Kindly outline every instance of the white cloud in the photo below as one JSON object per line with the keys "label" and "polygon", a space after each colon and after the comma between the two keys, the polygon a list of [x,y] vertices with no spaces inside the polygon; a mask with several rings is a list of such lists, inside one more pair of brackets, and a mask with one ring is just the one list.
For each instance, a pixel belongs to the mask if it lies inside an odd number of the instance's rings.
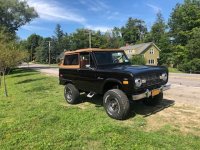
{"label": "white cloud", "polygon": [[146,5],[152,9],[153,9],[154,12],[157,13],[161,11],[162,9],[159,7],[155,5],[149,4],[147,3]]}
{"label": "white cloud", "polygon": [[40,18],[44,20],[54,21],[58,21],[61,20],[77,22],[82,24],[83,23],[87,20],[86,19],[69,8],[65,9],[58,3],[57,3],[54,1],[36,0],[28,0],[28,4],[33,7],[34,7],[37,12],[38,12]]}
{"label": "white cloud", "polygon": [[86,25],[85,28],[90,29],[95,31],[99,31],[104,32],[111,31],[113,28],[105,26],[98,26],[90,25]]}
{"label": "white cloud", "polygon": [[89,10],[96,12],[105,10],[109,9],[109,6],[105,3],[101,1],[97,0],[80,0],[80,3],[86,6],[86,8],[87,6]]}
{"label": "white cloud", "polygon": [[107,19],[111,20],[112,19],[119,19],[119,12],[109,12],[108,15]]}
{"label": "white cloud", "polygon": [[48,31],[52,31],[50,29],[36,25],[32,25],[28,24],[21,27],[21,28],[26,30],[29,31],[40,31],[42,30],[45,31],[43,30]]}

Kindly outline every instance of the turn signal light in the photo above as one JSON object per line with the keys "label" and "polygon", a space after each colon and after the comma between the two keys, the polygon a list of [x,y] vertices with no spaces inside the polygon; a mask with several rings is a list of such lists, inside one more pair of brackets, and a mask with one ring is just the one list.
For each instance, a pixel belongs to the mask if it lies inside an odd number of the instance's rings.
{"label": "turn signal light", "polygon": [[127,81],[123,81],[123,84],[127,85],[129,82]]}

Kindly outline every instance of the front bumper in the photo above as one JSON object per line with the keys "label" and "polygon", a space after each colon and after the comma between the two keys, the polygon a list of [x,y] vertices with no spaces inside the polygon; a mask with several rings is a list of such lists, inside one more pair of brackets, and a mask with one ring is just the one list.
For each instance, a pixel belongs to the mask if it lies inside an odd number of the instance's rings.
{"label": "front bumper", "polygon": [[[144,98],[148,98],[148,97],[152,96],[152,90],[148,90],[147,88],[146,92],[136,95],[132,95],[132,100],[139,100]],[[166,90],[170,89],[171,85],[169,84],[165,84],[167,85],[164,85],[157,89],[158,90],[161,92],[165,91]]]}

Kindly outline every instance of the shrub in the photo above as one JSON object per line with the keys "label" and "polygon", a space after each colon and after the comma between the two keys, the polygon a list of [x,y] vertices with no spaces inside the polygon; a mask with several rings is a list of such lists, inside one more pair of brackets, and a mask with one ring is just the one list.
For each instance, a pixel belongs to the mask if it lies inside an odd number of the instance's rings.
{"label": "shrub", "polygon": [[200,73],[200,59],[196,58],[192,60],[181,65],[180,65],[178,69],[185,72]]}
{"label": "shrub", "polygon": [[132,65],[145,65],[146,63],[146,61],[142,55],[133,55],[131,59],[132,60],[130,60]]}

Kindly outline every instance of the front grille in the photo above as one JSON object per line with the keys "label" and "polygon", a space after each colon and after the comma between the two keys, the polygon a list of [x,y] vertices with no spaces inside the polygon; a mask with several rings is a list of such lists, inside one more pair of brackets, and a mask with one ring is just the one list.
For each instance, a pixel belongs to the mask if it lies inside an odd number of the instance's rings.
{"label": "front grille", "polygon": [[143,79],[146,79],[146,83],[144,83],[142,84],[142,88],[154,86],[158,85],[164,82],[162,81],[164,80],[160,79],[160,73],[151,73],[153,74],[148,74],[140,77]]}

